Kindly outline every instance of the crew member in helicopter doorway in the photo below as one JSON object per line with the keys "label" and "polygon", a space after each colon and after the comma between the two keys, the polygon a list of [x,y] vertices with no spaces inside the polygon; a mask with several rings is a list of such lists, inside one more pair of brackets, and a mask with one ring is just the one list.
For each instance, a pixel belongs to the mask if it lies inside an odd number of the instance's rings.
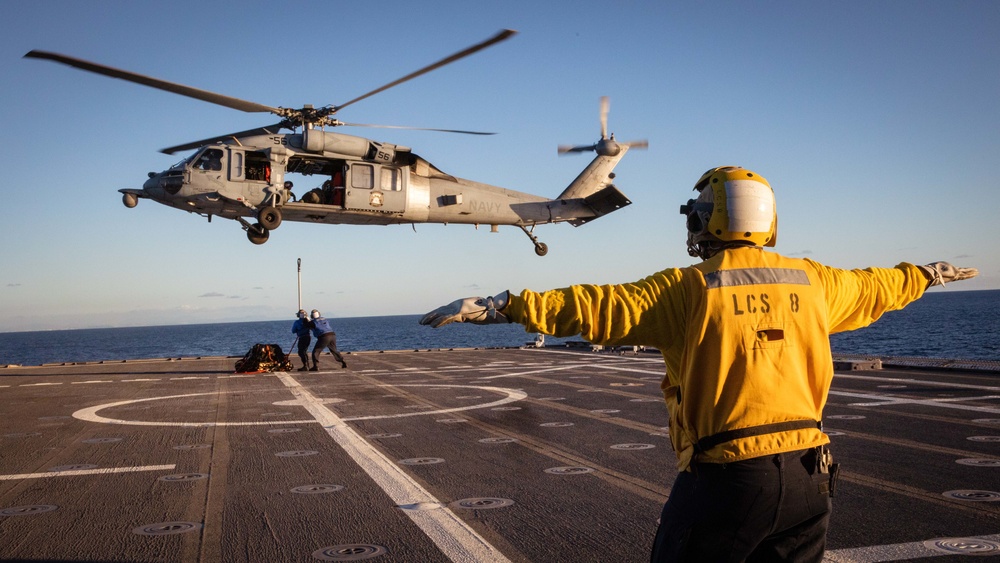
{"label": "crew member in helicopter doorway", "polygon": [[337,348],[336,343],[336,335],[327,319],[322,316],[319,311],[314,309],[311,312],[312,331],[317,340],[312,352],[312,357],[313,365],[310,371],[319,371],[319,356],[324,348],[328,348],[336,360],[340,362],[343,368],[347,369],[347,364]]}

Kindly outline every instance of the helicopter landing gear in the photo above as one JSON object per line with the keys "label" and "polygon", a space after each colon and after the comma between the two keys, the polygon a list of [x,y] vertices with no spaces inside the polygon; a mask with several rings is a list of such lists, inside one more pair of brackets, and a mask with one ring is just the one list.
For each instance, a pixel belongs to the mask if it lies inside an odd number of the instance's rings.
{"label": "helicopter landing gear", "polygon": [[280,209],[268,206],[263,208],[259,211],[257,216],[260,226],[267,230],[274,230],[282,223],[282,215]]}
{"label": "helicopter landing gear", "polygon": [[250,242],[256,245],[262,245],[269,239],[269,230],[261,225],[260,223],[256,223],[247,228],[247,237]]}
{"label": "helicopter landing gear", "polygon": [[236,220],[240,222],[242,228],[246,231],[248,240],[255,245],[262,245],[269,239],[270,230],[265,227],[260,223],[251,224],[241,217],[237,217]]}
{"label": "helicopter landing gear", "polygon": [[535,254],[541,257],[547,255],[548,248],[546,244],[538,241],[538,238],[532,234],[534,227],[532,224],[532,229],[530,230],[523,225],[518,225],[522,230],[529,238],[534,244]]}

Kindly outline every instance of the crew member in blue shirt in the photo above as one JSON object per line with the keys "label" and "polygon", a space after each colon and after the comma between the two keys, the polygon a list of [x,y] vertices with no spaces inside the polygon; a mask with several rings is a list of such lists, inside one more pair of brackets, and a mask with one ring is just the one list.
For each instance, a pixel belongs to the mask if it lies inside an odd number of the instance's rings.
{"label": "crew member in blue shirt", "polygon": [[319,355],[324,348],[328,348],[336,360],[340,361],[342,368],[347,368],[347,364],[337,348],[336,343],[336,335],[328,321],[321,315],[319,311],[314,309],[311,314],[312,331],[317,340],[312,352],[312,356],[313,366],[310,371],[318,371],[319,367]]}
{"label": "crew member in blue shirt", "polygon": [[311,340],[310,333],[313,325],[304,309],[300,309],[297,314],[297,319],[293,324],[291,331],[297,335],[298,353],[303,365],[298,371],[307,371],[309,368],[308,351]]}

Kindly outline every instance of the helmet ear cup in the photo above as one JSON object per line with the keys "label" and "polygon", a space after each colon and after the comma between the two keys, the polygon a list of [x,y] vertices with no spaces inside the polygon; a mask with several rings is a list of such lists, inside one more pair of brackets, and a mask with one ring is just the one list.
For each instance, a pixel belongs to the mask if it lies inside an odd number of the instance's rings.
{"label": "helmet ear cup", "polygon": [[697,211],[692,211],[687,217],[687,228],[690,233],[695,234],[701,234],[704,230],[705,226],[702,221],[700,215]]}
{"label": "helmet ear cup", "polygon": [[706,213],[711,209],[711,205],[701,201],[690,199],[687,204],[681,207],[682,213],[686,214],[687,218],[686,223],[687,229],[691,234],[698,235],[703,234],[707,227],[707,219],[711,216]]}

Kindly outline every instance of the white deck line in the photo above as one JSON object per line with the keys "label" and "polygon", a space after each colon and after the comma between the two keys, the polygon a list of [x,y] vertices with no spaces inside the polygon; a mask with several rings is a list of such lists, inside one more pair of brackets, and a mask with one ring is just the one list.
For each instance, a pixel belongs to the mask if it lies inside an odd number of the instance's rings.
{"label": "white deck line", "polygon": [[32,479],[56,477],[94,475],[101,475],[149,471],[157,471],[172,470],[177,466],[173,464],[169,465],[142,466],[113,468],[100,468],[81,470],[54,471],[38,473],[6,475],[0,475],[0,481]]}
{"label": "white deck line", "polygon": [[279,372],[275,374],[335,441],[345,451],[436,545],[452,562],[510,562],[505,556],[384,455],[365,440],[339,417],[325,406],[322,401],[301,385],[289,373]]}

